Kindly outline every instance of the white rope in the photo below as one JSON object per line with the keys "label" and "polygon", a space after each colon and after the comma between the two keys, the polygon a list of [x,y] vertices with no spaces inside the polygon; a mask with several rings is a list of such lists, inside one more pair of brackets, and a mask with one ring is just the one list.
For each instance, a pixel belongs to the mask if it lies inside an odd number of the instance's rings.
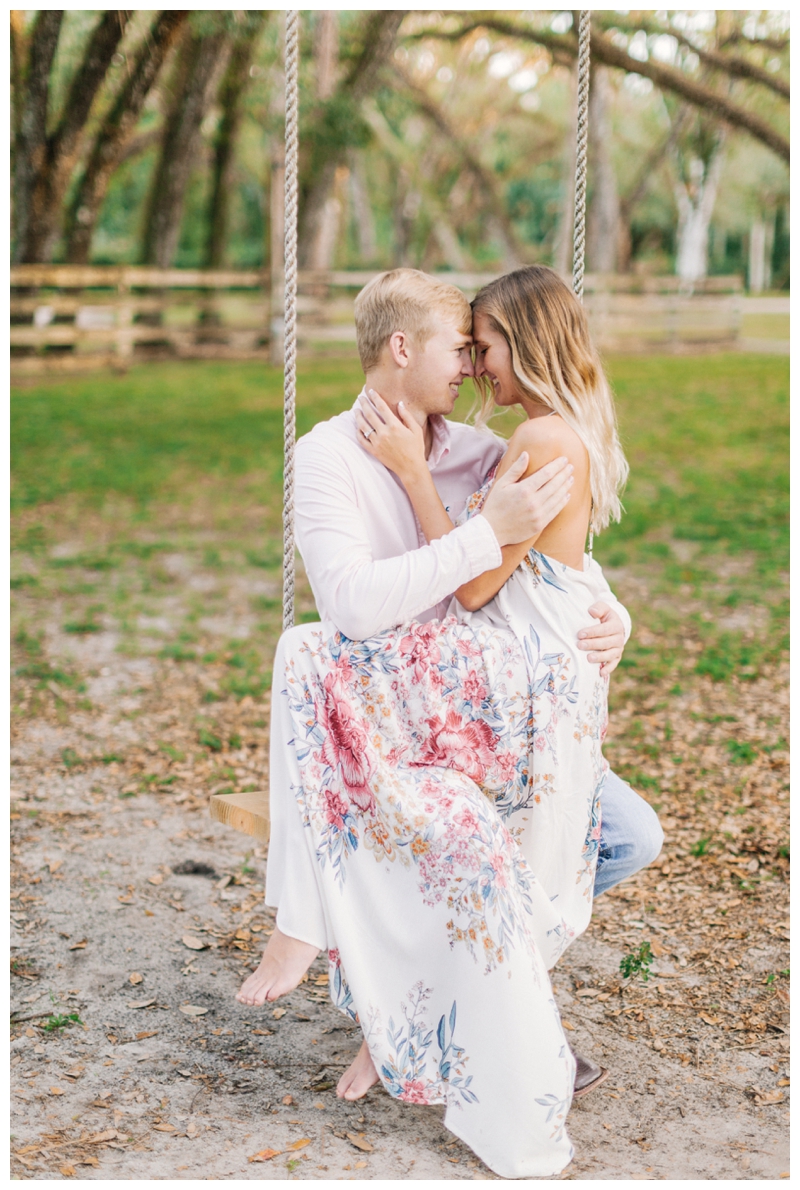
{"label": "white rope", "polygon": [[[585,263],[586,195],[590,72],[590,10],[580,11],[579,33],[576,147],[573,247],[573,290],[579,301],[583,302],[583,294]],[[593,518],[594,504],[593,500],[589,526],[588,551],[591,560],[593,554],[594,528]]]}
{"label": "white rope", "polygon": [[578,300],[583,301],[583,290],[585,255],[586,191],[589,101],[590,67],[590,12],[585,10],[580,12],[579,35],[577,115],[573,251],[573,290]]}
{"label": "white rope", "polygon": [[298,79],[299,11],[287,9],[285,23],[285,178],[284,249],[285,289],[284,304],[284,473],[283,536],[283,631],[294,625],[295,580],[294,495],[294,459],[296,428],[296,331],[298,188]]}

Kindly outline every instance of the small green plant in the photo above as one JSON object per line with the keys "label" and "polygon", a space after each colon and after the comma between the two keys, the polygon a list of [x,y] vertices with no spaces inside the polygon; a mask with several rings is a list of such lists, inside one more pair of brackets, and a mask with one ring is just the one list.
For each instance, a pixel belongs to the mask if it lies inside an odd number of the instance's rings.
{"label": "small green plant", "polygon": [[702,838],[690,847],[690,854],[695,857],[701,857],[707,854],[709,846],[711,841],[711,837],[707,836]]}
{"label": "small green plant", "polygon": [[208,748],[214,752],[218,752],[222,751],[223,745],[222,741],[219,737],[205,729],[201,728],[198,733],[198,738],[201,745]]}
{"label": "small green plant", "polygon": [[650,973],[650,967],[654,959],[649,941],[645,940],[635,950],[624,956],[620,963],[619,970],[624,978],[631,979],[640,974],[643,981],[647,983]]}
{"label": "small green plant", "polygon": [[63,630],[68,633],[83,635],[102,631],[102,626],[92,619],[85,619],[87,620],[70,621],[63,624]]}
{"label": "small green plant", "polygon": [[183,761],[185,758],[185,753],[168,744],[162,742],[158,745],[162,751],[174,761]]}
{"label": "small green plant", "polygon": [[197,659],[195,650],[185,648],[182,644],[172,644],[164,647],[159,653],[159,657],[166,659],[171,659],[177,661],[188,661]]}
{"label": "small green plant", "polygon": [[82,762],[80,757],[72,747],[67,747],[62,749],[61,756],[63,764],[69,769],[80,765]]}
{"label": "small green plant", "polygon": [[759,751],[746,741],[727,740],[726,747],[734,764],[744,763],[748,764],[753,762],[756,758]]}
{"label": "small green plant", "polygon": [[237,733],[233,733],[229,738],[229,746],[234,749],[238,749],[242,747],[242,737]]}
{"label": "small green plant", "polygon": [[10,589],[15,590],[30,586],[39,586],[39,581],[36,576],[29,574],[24,574],[11,578],[10,583]]}
{"label": "small green plant", "polygon": [[73,1024],[84,1024],[76,1011],[68,1014],[52,1014],[43,1026],[43,1030],[47,1032],[53,1032],[70,1026]]}
{"label": "small green plant", "polygon": [[102,764],[124,763],[124,756],[114,753],[108,753],[110,754],[104,754],[101,758]]}

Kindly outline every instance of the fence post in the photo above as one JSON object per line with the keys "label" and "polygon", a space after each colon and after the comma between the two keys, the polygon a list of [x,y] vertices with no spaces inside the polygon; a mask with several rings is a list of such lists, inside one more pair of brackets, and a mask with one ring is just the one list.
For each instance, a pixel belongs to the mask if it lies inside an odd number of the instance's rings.
{"label": "fence post", "polygon": [[133,352],[133,305],[126,269],[121,269],[117,289],[115,354],[116,358],[115,363],[116,368],[123,371],[128,368]]}

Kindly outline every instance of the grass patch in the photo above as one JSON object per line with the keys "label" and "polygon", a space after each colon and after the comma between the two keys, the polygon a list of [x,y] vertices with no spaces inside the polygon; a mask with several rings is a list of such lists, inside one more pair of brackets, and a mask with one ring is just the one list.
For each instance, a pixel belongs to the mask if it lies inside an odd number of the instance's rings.
{"label": "grass patch", "polygon": [[[609,357],[606,367],[616,395],[621,436],[631,467],[623,520],[598,538],[595,553],[600,564],[643,582],[649,594],[631,605],[636,630],[621,664],[640,683],[667,683],[673,690],[686,689],[697,677],[722,682],[754,679],[788,648],[788,604],[784,596],[788,566],[788,360],[779,356],[736,354],[684,357]],[[114,572],[136,598],[157,598],[184,585],[160,567],[158,555],[169,550],[192,556],[222,584],[229,573],[249,566],[279,576],[281,563],[282,373],[258,363],[171,362],[136,365],[126,374],[51,379],[12,394],[12,505],[18,511],[56,500],[100,510],[111,529],[111,543],[48,561],[38,577],[42,594],[49,594],[54,572],[80,568],[94,572],[119,615],[124,592],[110,593]],[[280,597],[257,596],[250,603],[266,619],[245,648],[211,640],[196,653],[178,633],[162,643],[162,656],[178,661],[227,662],[225,675],[203,699],[261,697],[269,687],[272,644],[279,629]],[[351,405],[363,379],[354,359],[303,361],[298,374],[298,434]],[[225,536],[202,546],[160,518],[140,542],[135,528],[171,505],[187,508],[202,501]],[[34,558],[57,545],[51,504],[46,515],[26,512],[14,532],[15,549]],[[101,631],[92,607],[76,605],[64,631],[80,635]],[[16,638],[32,665],[41,662],[37,637]],[[518,422],[512,413],[495,418],[492,427],[507,435]],[[19,599],[32,599],[21,560],[16,585]],[[198,614],[208,614],[218,595],[197,596]],[[306,600],[298,606],[298,622],[318,619]],[[454,417],[463,419],[472,404],[466,387]],[[256,505],[261,518],[255,543],[247,513]],[[41,671],[41,681],[62,681],[54,671]]]}

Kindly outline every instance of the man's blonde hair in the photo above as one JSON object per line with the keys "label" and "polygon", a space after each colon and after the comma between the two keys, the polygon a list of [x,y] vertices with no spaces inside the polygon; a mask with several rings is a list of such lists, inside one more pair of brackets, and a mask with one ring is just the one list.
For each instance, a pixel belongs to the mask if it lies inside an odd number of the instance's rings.
{"label": "man's blonde hair", "polygon": [[393,334],[398,331],[406,332],[421,347],[436,332],[434,317],[438,316],[454,323],[463,334],[471,335],[472,315],[468,301],[459,289],[412,268],[398,268],[377,275],[361,290],[355,301],[355,321],[358,351],[365,374],[377,366],[384,348]]}

